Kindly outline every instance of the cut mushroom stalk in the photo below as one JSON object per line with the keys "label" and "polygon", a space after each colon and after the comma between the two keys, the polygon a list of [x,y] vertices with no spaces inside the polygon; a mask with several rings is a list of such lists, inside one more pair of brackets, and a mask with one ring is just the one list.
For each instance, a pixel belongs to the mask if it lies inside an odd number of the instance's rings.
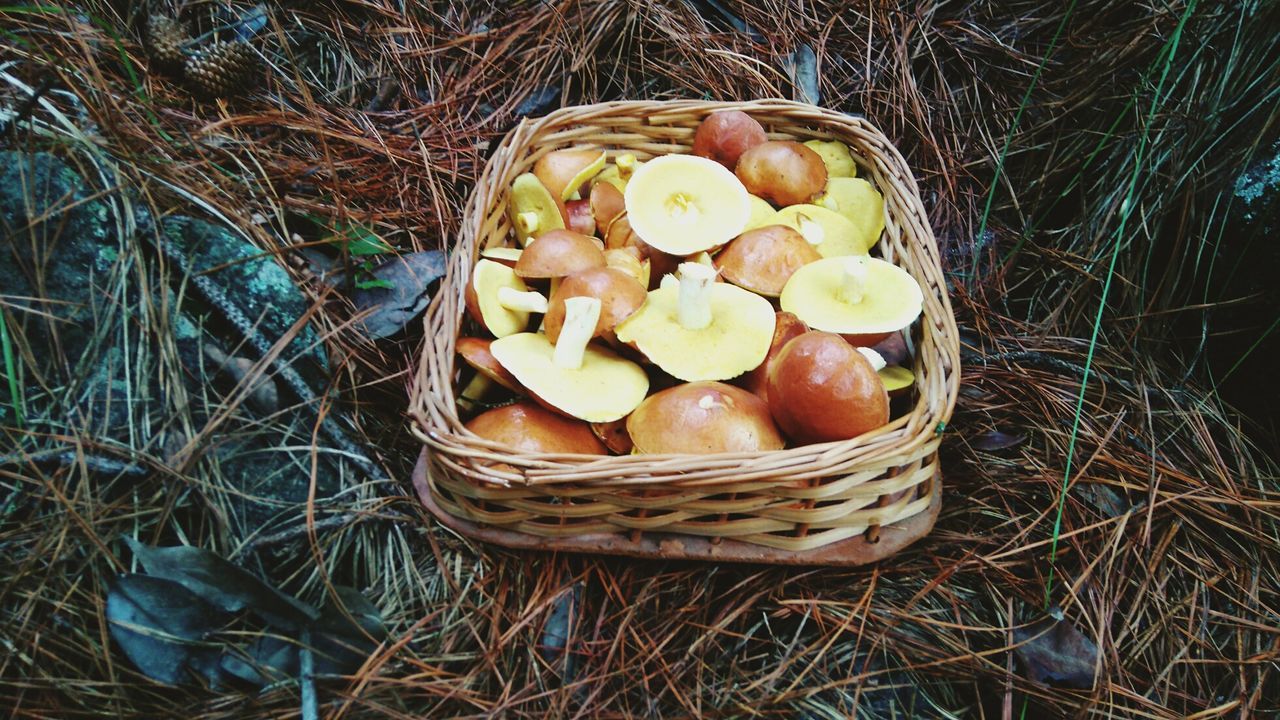
{"label": "cut mushroom stalk", "polygon": [[866,258],[861,256],[852,256],[844,260],[843,267],[843,282],[837,290],[837,299],[847,304],[854,305],[861,303],[864,296],[868,272]]}
{"label": "cut mushroom stalk", "polygon": [[717,272],[712,268],[695,262],[687,262],[680,265],[678,320],[682,327],[689,330],[699,330],[709,326],[712,320],[711,289]]}
{"label": "cut mushroom stalk", "polygon": [[865,347],[856,347],[855,349],[866,358],[874,370],[878,372],[886,367],[887,364],[885,360],[878,352],[871,348]]}
{"label": "cut mushroom stalk", "polygon": [[526,236],[531,236],[540,230],[540,224],[537,212],[531,211],[517,213],[516,221],[518,229]]}
{"label": "cut mushroom stalk", "polygon": [[476,402],[480,401],[495,384],[495,383],[482,373],[478,372],[461,392],[462,398]]}
{"label": "cut mushroom stalk", "polygon": [[600,315],[601,301],[593,297],[574,297],[565,299],[565,320],[554,348],[553,359],[554,366],[565,369],[574,370],[581,368],[586,347],[593,336],[595,327]]}
{"label": "cut mushroom stalk", "polygon": [[796,218],[799,232],[809,244],[816,246],[821,245],[825,239],[825,232],[821,224],[804,214],[797,214]]}
{"label": "cut mushroom stalk", "polygon": [[535,291],[528,291],[522,292],[506,286],[499,288],[497,295],[499,303],[506,309],[519,312],[536,313],[546,313],[548,308],[547,298]]}
{"label": "cut mushroom stalk", "polygon": [[624,180],[629,179],[636,167],[637,163],[637,159],[635,155],[631,153],[624,153],[616,158],[615,163],[617,167],[619,177]]}

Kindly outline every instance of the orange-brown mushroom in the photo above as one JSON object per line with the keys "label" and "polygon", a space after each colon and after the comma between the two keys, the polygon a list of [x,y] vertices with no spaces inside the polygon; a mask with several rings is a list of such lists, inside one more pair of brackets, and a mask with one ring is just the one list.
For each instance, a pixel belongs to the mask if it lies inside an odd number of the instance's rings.
{"label": "orange-brown mushroom", "polygon": [[776,357],[790,340],[811,330],[791,312],[777,312],[773,340],[764,362],[735,381],[743,388],[763,399],[767,399],[767,391],[769,372],[775,363]]}
{"label": "orange-brown mushroom", "polygon": [[816,152],[800,143],[791,141],[770,141],[755,146],[745,151],[738,160],[735,173],[749,192],[782,207],[795,204],[806,203],[824,191],[827,181],[827,171],[822,159]]}
{"label": "orange-brown mushroom", "polygon": [[774,423],[764,401],[752,394],[734,386],[712,381],[681,384],[651,395],[634,410],[627,420],[627,428],[637,453],[696,453],[755,452],[781,449],[785,444]]}
{"label": "orange-brown mushroom", "polygon": [[606,455],[608,451],[591,430],[588,423],[551,412],[530,402],[518,402],[511,405],[493,409],[479,415],[466,424],[467,429],[483,438],[504,444],[521,453]]}
{"label": "orange-brown mushroom", "polygon": [[849,439],[883,426],[889,421],[889,400],[884,384],[866,357],[837,334],[815,331],[796,337],[785,345],[769,374],[768,389],[768,405],[775,421],[788,437],[798,445]]}
{"label": "orange-brown mushroom", "polygon": [[551,193],[562,201],[566,201],[577,198],[579,188],[603,169],[607,158],[602,150],[560,150],[548,153],[535,162],[533,173]]}
{"label": "orange-brown mushroom", "polygon": [[514,267],[514,273],[524,279],[545,279],[560,278],[587,269],[604,267],[605,261],[603,252],[591,237],[570,230],[558,229],[543,233],[523,251]]}
{"label": "orange-brown mushroom", "polygon": [[766,133],[760,123],[742,111],[728,110],[711,113],[701,122],[695,132],[692,148],[692,154],[708,158],[720,163],[732,171],[735,167],[741,155],[747,150],[767,141]]}
{"label": "orange-brown mushroom", "polygon": [[822,258],[821,254],[796,231],[782,225],[770,225],[745,232],[728,244],[714,259],[715,266],[722,272],[725,279],[739,286],[767,297],[777,297],[782,291],[791,275],[802,266]]}
{"label": "orange-brown mushroom", "polygon": [[549,302],[544,327],[548,339],[553,343],[558,340],[565,316],[565,299],[575,297],[592,297],[601,300],[601,310],[592,337],[602,337],[612,341],[614,328],[643,305],[647,297],[646,289],[637,279],[620,269],[609,267],[587,269],[564,278]]}

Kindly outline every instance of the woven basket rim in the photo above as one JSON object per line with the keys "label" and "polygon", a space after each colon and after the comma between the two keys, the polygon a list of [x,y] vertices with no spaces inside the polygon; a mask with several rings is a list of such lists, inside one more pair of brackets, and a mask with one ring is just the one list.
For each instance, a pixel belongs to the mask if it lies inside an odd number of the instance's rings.
{"label": "woven basket rim", "polygon": [[[936,451],[941,430],[952,414],[958,388],[959,356],[957,333],[936,246],[913,175],[895,146],[869,120],[787,100],[767,98],[749,101],[641,100],[613,101],[562,108],[539,118],[526,118],[516,125],[496,146],[470,196],[445,279],[425,314],[426,338],[411,395],[412,431],[433,455],[448,457],[454,470],[473,479],[498,485],[573,482],[644,485],[670,483],[685,485],[729,475],[738,481],[758,475],[763,479],[785,476],[788,481],[854,472],[881,465],[892,467],[901,453],[921,454]],[[433,339],[445,341],[452,369],[452,344],[459,335],[463,320],[459,306],[446,301],[458,298],[479,251],[485,217],[491,209],[482,192],[502,172],[510,173],[516,157],[546,142],[546,133],[570,131],[641,117],[646,127],[675,127],[689,115],[702,116],[723,109],[738,109],[752,115],[768,128],[790,123],[813,137],[843,137],[854,131],[863,142],[851,146],[879,177],[896,177],[898,191],[918,222],[912,227],[909,218],[899,219],[909,237],[908,253],[919,253],[917,271],[929,279],[931,287],[923,287],[927,302],[919,323],[930,323],[944,342],[934,345],[928,358],[918,346],[915,366],[934,360],[946,374],[941,398],[921,395],[910,412],[873,431],[853,439],[762,452],[703,455],[633,455],[609,456],[524,453],[472,434],[459,420],[451,384],[440,380],[453,374],[429,373],[432,351],[443,354],[444,348],[431,346]],[[932,404],[927,425],[921,421],[921,406]],[[432,334],[435,323],[450,333]],[[898,209],[886,202],[886,218]],[[888,197],[887,189],[876,182],[878,189]],[[929,310],[929,300],[936,301],[932,314]],[[448,309],[454,318],[440,317]],[[477,471],[476,463],[489,466]]]}

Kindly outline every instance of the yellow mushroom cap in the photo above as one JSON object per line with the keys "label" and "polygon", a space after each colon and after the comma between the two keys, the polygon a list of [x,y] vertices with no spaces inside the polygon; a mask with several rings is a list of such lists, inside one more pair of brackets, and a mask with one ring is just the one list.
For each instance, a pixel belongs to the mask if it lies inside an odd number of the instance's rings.
{"label": "yellow mushroom cap", "polygon": [[564,228],[567,214],[562,202],[555,197],[551,193],[533,173],[524,173],[514,180],[508,200],[508,217],[514,228],[518,241],[522,246],[527,245],[530,239],[547,230]]}
{"label": "yellow mushroom cap", "polygon": [[[923,294],[917,281],[904,270],[884,260],[862,256],[826,258],[803,266],[792,274],[780,297],[781,309],[794,314],[815,330],[848,335],[864,335],[893,332],[909,326],[922,312]],[[859,271],[860,297],[849,297],[849,271],[859,265],[863,267]]]}
{"label": "yellow mushroom cap", "polygon": [[818,205],[802,204],[785,207],[776,213],[771,222],[789,227],[797,231],[814,246],[823,257],[831,257],[866,254],[879,236],[872,237],[840,213]]}
{"label": "yellow mushroom cap", "polygon": [[541,401],[571,416],[590,422],[609,422],[626,416],[645,399],[649,384],[647,375],[640,366],[600,347],[589,345],[585,349],[580,367],[571,369],[558,366],[554,361],[555,346],[541,333],[520,333],[495,340],[490,347],[491,353],[529,392]]}
{"label": "yellow mushroom cap", "polygon": [[713,160],[691,155],[665,155],[649,161],[635,171],[624,191],[625,206],[631,227],[645,243],[662,252],[680,256],[687,256],[723,245],[744,231],[751,213],[747,190],[732,172]]}
{"label": "yellow mushroom cap", "polygon": [[885,223],[884,198],[878,190],[866,180],[859,178],[831,178],[824,192],[813,203],[841,214],[853,223],[868,250],[878,242]]}
{"label": "yellow mushroom cap", "polygon": [[853,177],[857,174],[856,170],[857,166],[847,145],[842,142],[834,140],[826,141],[816,140],[805,141],[804,145],[815,151],[822,159],[827,169],[829,182],[831,178]]}
{"label": "yellow mushroom cap", "polygon": [[[710,322],[699,329],[692,329],[680,323],[682,280],[649,292],[645,304],[614,329],[618,340],[632,345],[668,374],[685,381],[724,380],[736,377],[760,365],[765,359],[773,339],[775,312],[768,300],[754,293],[727,283],[712,283],[705,289],[709,303]],[[681,265],[682,276],[688,266],[705,267],[691,262]]]}
{"label": "yellow mushroom cap", "polygon": [[527,292],[527,287],[510,266],[492,260],[482,259],[474,265],[472,277],[467,289],[466,305],[473,318],[497,338],[523,331],[528,324],[530,312],[510,309],[501,304],[499,292],[504,287],[518,292]]}

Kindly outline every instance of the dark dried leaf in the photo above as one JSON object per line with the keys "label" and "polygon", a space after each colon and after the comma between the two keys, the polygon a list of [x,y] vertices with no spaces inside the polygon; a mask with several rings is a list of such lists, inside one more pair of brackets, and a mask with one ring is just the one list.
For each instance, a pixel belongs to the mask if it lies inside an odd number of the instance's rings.
{"label": "dark dried leaf", "polygon": [[551,85],[534,89],[515,109],[516,117],[537,116],[544,114],[553,108],[559,100],[562,90],[561,86]]}
{"label": "dark dried leaf", "polygon": [[816,55],[812,47],[807,44],[800,44],[792,54],[791,65],[793,73],[793,81],[797,90],[797,95],[796,99],[800,102],[817,105],[821,102],[816,63]]}
{"label": "dark dried leaf", "polygon": [[218,685],[220,648],[199,642],[224,625],[229,617],[183,585],[166,579],[131,573],[119,575],[109,587],[106,604],[106,616],[111,634],[135,666],[148,677],[164,683],[176,685],[190,679],[192,673],[204,677],[210,685]]}
{"label": "dark dried leaf", "polygon": [[379,610],[356,589],[337,585],[335,589],[342,607],[328,604],[323,610],[321,619],[314,625],[312,636],[315,647],[316,672],[320,674],[350,674],[355,672],[369,655],[388,635]]}
{"label": "dark dried leaf", "polygon": [[571,653],[565,654],[575,621],[575,615],[579,607],[582,587],[581,583],[577,583],[569,590],[561,594],[556,600],[543,630],[539,650],[544,659],[552,664],[564,656],[563,677],[566,681],[574,677],[576,668],[575,656]]}
{"label": "dark dried leaf", "polygon": [[1014,639],[1019,645],[1015,650],[1015,654],[1028,678],[1036,682],[1063,688],[1088,689],[1093,686],[1098,655],[1098,648],[1092,640],[1084,635],[1072,624],[1055,613],[1056,617],[1047,617],[1025,628],[1014,630]]}
{"label": "dark dried leaf", "polygon": [[972,444],[975,449],[986,451],[994,451],[1014,447],[1025,441],[1025,435],[1019,434],[1011,434],[996,430],[992,430],[975,437]]}
{"label": "dark dried leaf", "polygon": [[293,632],[319,617],[319,612],[310,606],[282,593],[246,571],[209,551],[189,546],[153,548],[126,537],[126,542],[149,574],[179,583],[200,597],[227,612],[251,611],[276,628]]}
{"label": "dark dried leaf", "polygon": [[357,288],[352,298],[357,310],[362,313],[368,312],[362,322],[366,334],[373,339],[380,339],[397,333],[424,310],[430,301],[432,284],[445,274],[446,255],[438,251],[426,251],[403,255],[392,259],[374,269],[372,273],[375,279],[386,282],[388,287]]}

